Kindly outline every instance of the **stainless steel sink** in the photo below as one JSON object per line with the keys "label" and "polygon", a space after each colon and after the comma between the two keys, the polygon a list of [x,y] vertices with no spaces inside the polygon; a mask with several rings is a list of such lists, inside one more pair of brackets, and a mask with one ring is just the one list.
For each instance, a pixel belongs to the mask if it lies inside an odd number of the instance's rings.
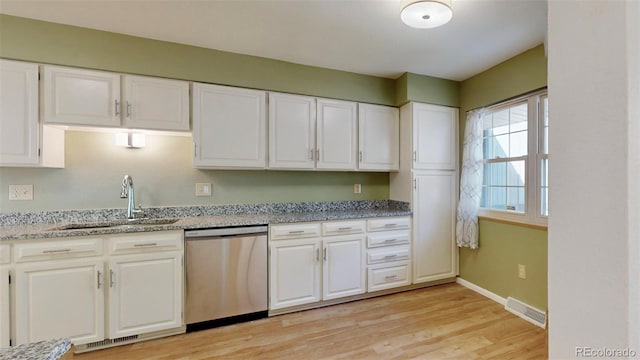
{"label": "stainless steel sink", "polygon": [[161,225],[168,225],[176,222],[180,219],[174,218],[140,218],[138,219],[129,219],[115,220],[100,222],[72,223],[61,225],[50,229],[51,231],[72,230],[88,229],[107,228],[125,226],[129,227],[138,226]]}

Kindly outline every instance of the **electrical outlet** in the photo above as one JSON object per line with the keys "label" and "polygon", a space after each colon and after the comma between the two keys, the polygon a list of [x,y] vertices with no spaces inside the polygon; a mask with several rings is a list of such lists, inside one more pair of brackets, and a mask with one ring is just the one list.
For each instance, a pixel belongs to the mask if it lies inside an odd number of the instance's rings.
{"label": "electrical outlet", "polygon": [[362,184],[354,184],[354,194],[360,194],[362,190],[361,185]]}
{"label": "electrical outlet", "polygon": [[195,186],[195,195],[198,196],[212,196],[212,188],[211,183],[196,183]]}
{"label": "electrical outlet", "polygon": [[31,184],[29,185],[9,185],[9,200],[33,200],[33,185]]}
{"label": "electrical outlet", "polygon": [[520,279],[526,279],[526,267],[527,266],[520,264],[518,266],[518,275]]}

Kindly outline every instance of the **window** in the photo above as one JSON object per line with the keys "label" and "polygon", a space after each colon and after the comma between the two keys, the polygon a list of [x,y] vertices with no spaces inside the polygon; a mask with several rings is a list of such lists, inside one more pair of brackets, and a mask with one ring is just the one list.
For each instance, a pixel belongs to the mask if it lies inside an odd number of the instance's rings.
{"label": "window", "polygon": [[501,219],[527,223],[545,224],[548,211],[548,102],[546,92],[539,92],[490,107],[483,119],[483,149],[484,167],[481,203],[481,215]]}

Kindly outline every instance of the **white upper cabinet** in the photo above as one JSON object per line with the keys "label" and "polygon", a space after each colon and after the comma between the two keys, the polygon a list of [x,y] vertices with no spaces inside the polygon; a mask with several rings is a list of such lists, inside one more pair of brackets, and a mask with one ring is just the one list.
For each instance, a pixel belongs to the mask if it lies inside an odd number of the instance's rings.
{"label": "white upper cabinet", "polygon": [[435,169],[452,170],[456,169],[457,161],[457,138],[458,110],[454,108],[427,104],[411,103],[412,111],[413,137],[412,142],[413,146],[412,153],[413,169]]}
{"label": "white upper cabinet", "polygon": [[124,120],[124,127],[131,128],[163,130],[190,131],[189,119],[189,83],[185,81],[174,80],[140,76],[124,75],[123,98],[123,105],[122,112]]}
{"label": "white upper cabinet", "polygon": [[194,83],[192,96],[193,120],[194,168],[233,168],[264,169],[266,165],[266,92],[254,90],[214,85]]}
{"label": "white upper cabinet", "polygon": [[0,166],[13,167],[17,166],[28,167],[64,167],[64,130],[45,127],[39,122],[38,107],[39,103],[38,82],[38,64],[0,59]]}
{"label": "white upper cabinet", "polygon": [[45,65],[43,65],[42,95],[43,94],[41,111],[45,124],[55,124],[100,127],[119,127],[154,130],[189,131],[189,82],[183,81],[141,76],[123,75],[109,72]]}
{"label": "white upper cabinet", "polygon": [[359,111],[358,115],[359,123],[359,169],[364,170],[383,171],[398,170],[399,166],[399,113],[397,108],[379,105],[359,104]]}
{"label": "white upper cabinet", "polygon": [[4,165],[16,164],[31,165],[37,165],[39,160],[38,154],[39,144],[38,97],[38,68],[36,64],[4,60],[0,60],[0,163]]}
{"label": "white upper cabinet", "polygon": [[356,170],[357,129],[357,104],[353,102],[324,99],[317,99],[317,135],[316,166],[318,169],[337,170]]}
{"label": "white upper cabinet", "polygon": [[43,78],[42,85],[43,103],[42,110],[44,122],[52,124],[84,125],[108,127],[119,127],[121,123],[120,116],[122,109],[120,98],[120,75],[115,73],[45,65],[43,69]]}
{"label": "white upper cabinet", "polygon": [[316,115],[315,98],[306,96],[277,93],[269,93],[269,167],[276,169],[311,169],[315,168],[316,151],[315,147],[316,127]]}

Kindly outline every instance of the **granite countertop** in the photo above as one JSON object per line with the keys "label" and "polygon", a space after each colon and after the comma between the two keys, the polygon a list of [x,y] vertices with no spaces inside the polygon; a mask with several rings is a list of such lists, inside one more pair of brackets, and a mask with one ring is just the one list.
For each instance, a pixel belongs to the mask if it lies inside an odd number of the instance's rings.
{"label": "granite countertop", "polygon": [[69,339],[57,339],[51,340],[18,345],[4,349],[0,349],[0,360],[10,359],[13,360],[55,360],[59,359],[68,352],[71,346],[71,343]]}
{"label": "granite countertop", "polygon": [[[116,219],[125,219],[121,209],[74,211],[66,211],[20,214],[0,215],[0,241],[6,241],[26,239],[40,239],[139,232],[211,228],[222,227],[334,220],[379,217],[404,216],[411,215],[408,204],[402,202],[383,200],[379,201],[346,201],[311,203],[291,203],[211,206],[171,207],[145,209],[145,215],[152,219],[179,219],[172,224],[157,224],[108,226],[110,222]],[[60,228],[68,224],[85,224],[90,223],[96,227],[64,230]],[[99,227],[103,222],[105,227]]]}

